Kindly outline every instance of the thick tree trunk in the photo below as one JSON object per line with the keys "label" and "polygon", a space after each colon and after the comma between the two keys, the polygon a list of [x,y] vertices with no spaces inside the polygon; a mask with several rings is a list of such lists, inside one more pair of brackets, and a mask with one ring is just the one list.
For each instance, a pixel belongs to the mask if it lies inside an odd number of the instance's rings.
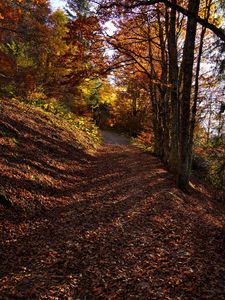
{"label": "thick tree trunk", "polygon": [[[182,89],[181,110],[181,120],[180,143],[180,161],[178,177],[178,183],[179,187],[185,190],[187,189],[190,177],[190,150],[189,143],[191,142],[190,138],[190,112],[191,100],[192,76],[194,60],[195,40],[196,35],[197,23],[195,18],[188,18],[187,25],[186,35],[183,53],[183,80],[182,84],[183,90]],[[197,17],[199,8],[200,0],[189,0],[188,10],[192,15]]]}
{"label": "thick tree trunk", "polygon": [[[179,165],[179,109],[178,86],[178,63],[177,52],[176,29],[176,9],[171,9],[169,26],[168,39],[169,66],[169,82],[171,86],[170,97],[171,105],[170,128],[170,134],[171,138],[170,143],[171,144],[170,148],[169,161],[169,168],[172,172],[177,174]],[[176,0],[173,0],[172,3],[176,5]]]}
{"label": "thick tree trunk", "polygon": [[[196,70],[195,77],[194,98],[193,96],[192,112],[190,128],[190,134],[189,153],[189,172],[191,172],[192,160],[192,156],[193,142],[196,119],[197,107],[198,100],[199,82],[199,78],[201,62],[202,55],[203,51],[204,39],[206,31],[206,27],[202,27],[200,38],[199,50],[198,53]],[[212,0],[208,0],[206,4],[207,6],[206,8],[205,19],[208,20],[210,15],[210,9],[212,4]]]}

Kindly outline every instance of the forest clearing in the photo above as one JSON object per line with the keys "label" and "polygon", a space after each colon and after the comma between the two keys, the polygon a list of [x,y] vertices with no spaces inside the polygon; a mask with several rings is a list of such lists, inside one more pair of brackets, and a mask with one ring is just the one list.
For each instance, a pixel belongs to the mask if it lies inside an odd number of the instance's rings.
{"label": "forest clearing", "polygon": [[117,300],[225,300],[225,46],[225,0],[14,0],[0,1],[0,300],[24,299]]}

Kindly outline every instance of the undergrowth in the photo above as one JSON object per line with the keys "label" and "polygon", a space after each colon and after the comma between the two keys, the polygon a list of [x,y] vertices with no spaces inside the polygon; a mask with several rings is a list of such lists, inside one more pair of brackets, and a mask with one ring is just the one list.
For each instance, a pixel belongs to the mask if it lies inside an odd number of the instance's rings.
{"label": "undergrowth", "polygon": [[215,138],[206,143],[199,144],[199,145],[195,147],[194,151],[206,161],[208,165],[208,169],[206,173],[205,174],[205,179],[216,188],[224,191],[225,189],[225,142],[224,137],[219,137],[221,138]]}
{"label": "undergrowth", "polygon": [[[199,144],[194,147],[192,166],[192,170],[195,176],[200,178],[217,189],[223,191],[225,190],[225,143],[224,138],[217,139],[213,139],[208,143],[203,144]],[[149,132],[143,132],[133,139],[133,144],[142,150],[149,153],[154,154],[154,139],[153,135]]]}
{"label": "undergrowth", "polygon": [[146,152],[150,152],[152,155],[154,152],[154,143],[152,134],[148,132],[141,132],[137,137],[132,140],[132,144],[136,146],[142,150]]}
{"label": "undergrowth", "polygon": [[74,129],[78,130],[77,135],[78,133],[78,140],[80,140],[82,144],[91,144],[95,149],[99,145],[101,141],[101,137],[99,133],[98,127],[94,124],[93,120],[89,117],[82,116],[78,116],[73,113],[62,103],[61,103],[54,98],[46,98],[46,96],[40,93],[35,93],[26,98],[13,98],[12,101],[19,101],[20,103],[24,103],[33,107],[35,107],[43,112],[49,116],[53,115],[57,118],[50,118],[50,121],[55,124],[53,125],[67,127],[67,129]]}

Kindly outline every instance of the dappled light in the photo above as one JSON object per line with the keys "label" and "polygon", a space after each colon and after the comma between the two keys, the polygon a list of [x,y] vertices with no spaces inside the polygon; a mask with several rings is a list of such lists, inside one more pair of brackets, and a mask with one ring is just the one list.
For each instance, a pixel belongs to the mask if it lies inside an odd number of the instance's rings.
{"label": "dappled light", "polygon": [[[224,273],[224,254],[222,246],[222,227],[225,217],[225,210],[204,192],[205,187],[195,181],[196,189],[194,195],[186,195],[177,189],[175,181],[158,159],[131,146],[117,144],[117,138],[114,145],[104,144],[95,155],[88,155],[76,148],[76,141],[69,137],[66,129],[56,129],[52,137],[52,127],[42,119],[43,115],[36,115],[36,119],[27,114],[25,123],[21,124],[20,119],[23,115],[22,111],[14,106],[13,121],[5,117],[4,121],[19,129],[18,144],[13,151],[11,145],[2,145],[1,181],[7,192],[14,200],[16,205],[13,210],[0,209],[1,225],[1,260],[0,287],[1,297],[6,298],[24,297],[28,299],[54,298],[107,299],[192,299],[206,296],[210,299],[223,299],[224,291],[223,277]],[[109,133],[112,140],[113,133]],[[60,139],[56,138],[60,133]]]}

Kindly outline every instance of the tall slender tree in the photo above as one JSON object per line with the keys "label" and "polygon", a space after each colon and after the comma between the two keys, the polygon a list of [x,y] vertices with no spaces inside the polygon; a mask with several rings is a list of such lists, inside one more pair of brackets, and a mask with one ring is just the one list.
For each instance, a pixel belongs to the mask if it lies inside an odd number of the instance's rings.
{"label": "tall slender tree", "polygon": [[[123,3],[119,1],[103,1],[102,9],[104,9],[105,16],[113,14],[124,24],[123,27],[127,26],[127,31],[122,30],[120,36],[116,33],[113,38],[109,37],[109,43],[127,58],[121,60],[122,64],[127,63],[129,64],[131,60],[144,72],[149,79],[149,88],[150,100],[152,104],[155,140],[155,148],[156,152],[168,166],[171,171],[176,175],[178,184],[183,190],[187,190],[190,177],[192,150],[194,125],[194,121],[197,107],[196,102],[196,94],[198,94],[198,88],[196,84],[194,96],[192,88],[195,78],[195,83],[197,84],[196,78],[198,78],[203,45],[203,41],[205,29],[202,34],[198,56],[197,69],[194,68],[196,51],[195,45],[198,23],[211,30],[224,40],[224,35],[222,31],[212,23],[209,22],[210,8],[208,5],[204,8],[207,13],[201,18],[199,12],[201,1],[182,1],[178,0],[166,1],[124,1]],[[143,17],[143,11],[152,11],[151,23],[150,27],[147,26]],[[137,25],[133,25],[131,19],[136,20],[142,15],[142,21]],[[196,77],[192,76],[196,70]],[[139,29],[139,37],[136,36]],[[154,6],[153,10],[149,8]]]}

